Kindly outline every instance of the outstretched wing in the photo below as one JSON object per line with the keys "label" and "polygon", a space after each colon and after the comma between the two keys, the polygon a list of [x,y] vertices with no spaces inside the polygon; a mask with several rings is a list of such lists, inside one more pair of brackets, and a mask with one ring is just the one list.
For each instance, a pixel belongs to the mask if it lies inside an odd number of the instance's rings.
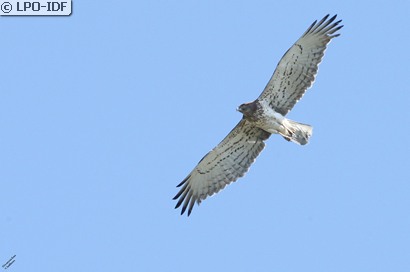
{"label": "outstretched wing", "polygon": [[192,171],[177,187],[183,186],[178,193],[173,199],[178,199],[175,209],[182,205],[182,215],[188,207],[188,216],[189,216],[195,203],[199,203],[206,198],[216,193],[221,190],[227,185],[241,177],[246,173],[250,166],[265,146],[264,142],[271,134],[254,126],[243,118],[230,133],[226,136],[224,140],[200,160],[198,164]]}
{"label": "outstretched wing", "polygon": [[316,20],[285,54],[279,62],[273,75],[262,93],[257,99],[267,101],[272,108],[283,115],[286,115],[300,99],[306,91],[313,83],[318,70],[318,66],[322,59],[327,45],[331,39],[340,35],[335,33],[344,26],[338,26],[341,20],[335,22],[336,15],[329,19],[328,15],[318,22]]}

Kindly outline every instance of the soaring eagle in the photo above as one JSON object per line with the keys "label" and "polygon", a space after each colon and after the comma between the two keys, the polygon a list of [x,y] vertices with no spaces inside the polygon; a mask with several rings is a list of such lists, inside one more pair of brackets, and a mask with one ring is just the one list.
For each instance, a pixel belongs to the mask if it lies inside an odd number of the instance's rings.
{"label": "soaring eagle", "polygon": [[307,89],[312,86],[327,45],[333,38],[339,36],[336,32],[342,28],[341,20],[335,22],[336,15],[330,18],[327,14],[322,20],[313,22],[305,32],[285,54],[279,62],[275,71],[261,95],[255,101],[240,105],[237,110],[243,114],[242,119],[224,139],[212,150],[203,157],[192,171],[177,187],[183,186],[173,199],[178,201],[175,208],[182,206],[181,216],[188,208],[188,217],[190,214],[196,201],[199,205],[201,201],[223,189],[227,185],[243,176],[265,146],[264,141],[268,139],[271,134],[279,134],[287,140],[301,145],[305,145],[312,133],[312,127],[308,125],[299,123],[285,118],[288,113],[304,94]]}

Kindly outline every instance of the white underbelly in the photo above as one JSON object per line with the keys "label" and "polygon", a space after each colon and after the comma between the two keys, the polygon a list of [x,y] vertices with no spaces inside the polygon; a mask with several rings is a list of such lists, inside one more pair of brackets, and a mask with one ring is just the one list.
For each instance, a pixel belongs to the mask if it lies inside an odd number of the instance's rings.
{"label": "white underbelly", "polygon": [[284,123],[286,119],[284,116],[279,113],[278,113],[268,106],[266,106],[265,105],[263,114],[261,119],[260,122],[258,122],[257,126],[266,131],[273,134],[283,133],[287,131],[286,130],[284,124]]}
{"label": "white underbelly", "polygon": [[260,128],[270,133],[275,134],[285,133],[286,131],[285,127],[283,123],[286,118],[285,118],[281,115],[280,114],[275,112],[275,114],[269,115],[265,115],[256,125]]}

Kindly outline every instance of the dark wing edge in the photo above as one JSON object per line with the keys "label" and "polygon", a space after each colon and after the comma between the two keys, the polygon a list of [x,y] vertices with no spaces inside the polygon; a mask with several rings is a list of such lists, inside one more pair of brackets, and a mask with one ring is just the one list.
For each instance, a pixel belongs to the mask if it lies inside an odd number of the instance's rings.
{"label": "dark wing edge", "polygon": [[178,201],[175,207],[177,210],[182,204],[181,216],[188,209],[188,217],[191,213],[195,202],[199,205],[201,201],[223,189],[227,185],[235,181],[246,173],[252,164],[263,149],[265,145],[264,141],[269,138],[270,133],[253,126],[243,118],[228,135],[212,150],[203,157],[192,171],[177,187],[182,187],[173,199]]}
{"label": "dark wing edge", "polygon": [[[305,32],[302,36],[303,37],[311,34],[316,35],[323,35],[327,36],[330,41],[332,38],[340,36],[340,34],[333,34],[336,32],[341,29],[343,25],[338,26],[342,21],[343,20],[339,20],[335,22],[334,22],[336,18],[337,18],[337,14],[332,17],[328,20],[326,19],[328,19],[330,15],[328,14],[320,20],[318,24],[316,19],[311,25]],[[334,23],[332,24],[333,21]]]}
{"label": "dark wing edge", "polygon": [[318,67],[324,55],[328,43],[334,38],[341,35],[336,32],[344,26],[340,24],[342,20],[335,21],[337,16],[335,15],[329,19],[329,13],[318,22],[314,21],[292,47],[288,49],[279,62],[271,78],[258,99],[268,101],[272,108],[283,115],[287,114],[305,93],[307,89],[311,87],[314,82],[318,71]]}

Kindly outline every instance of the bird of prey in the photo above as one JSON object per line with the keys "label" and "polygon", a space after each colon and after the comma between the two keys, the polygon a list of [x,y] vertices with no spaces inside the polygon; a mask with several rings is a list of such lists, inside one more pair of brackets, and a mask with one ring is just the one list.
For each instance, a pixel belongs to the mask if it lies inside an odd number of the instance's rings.
{"label": "bird of prey", "polygon": [[192,171],[177,187],[183,186],[173,199],[178,201],[175,208],[182,206],[181,215],[188,209],[188,216],[190,215],[195,203],[200,204],[202,200],[220,191],[227,185],[243,176],[265,146],[264,141],[268,139],[271,134],[279,134],[287,140],[302,145],[307,144],[312,132],[311,126],[290,120],[285,117],[313,83],[328,43],[335,37],[341,35],[336,32],[342,28],[341,20],[335,21],[336,15],[330,18],[327,14],[322,20],[313,22],[300,38],[292,45],[280,60],[271,78],[262,93],[255,101],[240,105],[237,110],[243,114],[242,118],[229,134],[213,149],[203,157]]}

